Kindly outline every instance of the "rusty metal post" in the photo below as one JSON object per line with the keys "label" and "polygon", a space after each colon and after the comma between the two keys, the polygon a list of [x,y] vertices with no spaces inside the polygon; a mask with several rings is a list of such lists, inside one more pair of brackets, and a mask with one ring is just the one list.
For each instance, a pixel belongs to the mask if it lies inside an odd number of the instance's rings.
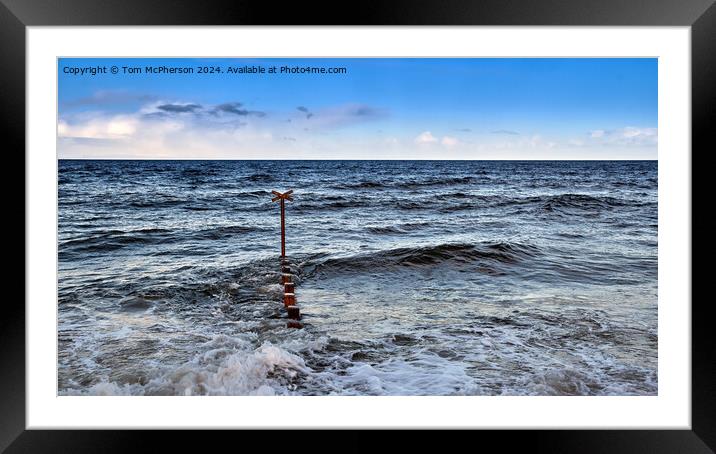
{"label": "rusty metal post", "polygon": [[295,294],[293,293],[284,293],[284,305],[285,307],[294,306],[296,305],[296,301]]}
{"label": "rusty metal post", "polygon": [[275,197],[272,198],[272,202],[280,201],[281,230],[281,254],[282,262],[286,258],[285,247],[285,201],[293,201],[291,195],[293,192],[293,190],[286,191],[284,194],[274,190],[272,193]]}
{"label": "rusty metal post", "polygon": [[281,282],[284,286],[284,294],[283,301],[287,311],[289,320],[287,326],[291,328],[301,328],[302,324],[297,320],[301,319],[299,306],[297,306],[296,297],[294,291],[294,283],[291,281],[293,276],[288,259],[286,258],[285,245],[285,201],[292,201],[291,193],[294,191],[290,190],[280,194],[278,191],[272,191],[275,197],[272,198],[272,202],[279,201],[280,205],[281,225]]}
{"label": "rusty metal post", "polygon": [[284,258],[286,257],[285,250],[285,205],[283,197],[280,201],[281,228],[281,257]]}
{"label": "rusty metal post", "polygon": [[288,315],[289,319],[296,320],[300,320],[300,312],[298,306],[292,305],[287,307]]}

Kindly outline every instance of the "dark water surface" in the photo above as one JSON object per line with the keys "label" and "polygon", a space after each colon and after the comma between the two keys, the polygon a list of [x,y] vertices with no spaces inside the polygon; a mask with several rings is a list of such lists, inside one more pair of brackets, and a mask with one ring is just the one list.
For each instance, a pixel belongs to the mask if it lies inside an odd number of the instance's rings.
{"label": "dark water surface", "polygon": [[[59,161],[59,394],[192,395],[196,394],[483,395],[653,395],[657,393],[657,162],[372,161],[64,161]],[[287,204],[287,250],[296,270],[296,292],[305,325],[303,330],[287,329],[279,282],[279,211],[269,191],[295,189],[295,202]]]}

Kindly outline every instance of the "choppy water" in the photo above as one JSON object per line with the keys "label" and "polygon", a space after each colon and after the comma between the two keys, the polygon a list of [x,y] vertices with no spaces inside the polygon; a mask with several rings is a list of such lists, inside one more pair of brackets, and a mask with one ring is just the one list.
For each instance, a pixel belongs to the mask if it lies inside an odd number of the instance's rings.
{"label": "choppy water", "polygon": [[[59,350],[58,393],[68,394],[192,395],[196,394],[481,395],[652,395],[657,394],[657,162],[269,161],[59,161]],[[279,211],[270,190],[295,190],[295,202],[287,205],[287,250],[296,270],[296,292],[305,328],[287,329],[279,281]]]}

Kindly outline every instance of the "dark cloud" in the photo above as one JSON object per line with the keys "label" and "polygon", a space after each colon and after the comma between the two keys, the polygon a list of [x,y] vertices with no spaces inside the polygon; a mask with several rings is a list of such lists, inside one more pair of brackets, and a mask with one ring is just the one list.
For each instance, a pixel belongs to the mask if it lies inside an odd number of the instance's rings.
{"label": "dark cloud", "polygon": [[455,131],[462,132],[472,132],[472,129],[468,128],[459,128],[454,130],[457,130]]}
{"label": "dark cloud", "polygon": [[163,111],[173,113],[182,113],[193,112],[199,109],[201,109],[202,105],[196,104],[191,103],[189,104],[165,104],[157,106],[157,108]]}
{"label": "dark cloud", "polygon": [[243,104],[238,102],[233,102],[231,103],[226,103],[218,105],[213,108],[214,112],[222,112],[234,114],[243,116],[248,115],[249,111],[241,108]]}
{"label": "dark cloud", "polygon": [[360,105],[362,106],[356,106],[351,113],[356,116],[362,117],[366,117],[379,116],[380,113],[377,109],[367,106]]}
{"label": "dark cloud", "polygon": [[239,102],[232,102],[230,103],[226,103],[220,104],[214,107],[213,112],[216,113],[222,112],[223,113],[228,113],[243,116],[254,115],[252,116],[262,117],[266,116],[266,112],[257,111],[253,111],[246,109],[242,108],[243,104]]}
{"label": "dark cloud", "polygon": [[506,130],[502,129],[503,130],[495,130],[491,131],[491,134],[512,135],[520,135],[519,132],[514,131],[510,130]]}
{"label": "dark cloud", "polygon": [[378,108],[363,104],[351,104],[340,107],[331,113],[337,117],[341,117],[345,121],[350,122],[371,120],[385,117],[387,113],[384,109]]}
{"label": "dark cloud", "polygon": [[315,115],[311,112],[310,112],[308,108],[304,106],[299,106],[295,108],[297,109],[297,110],[306,114],[306,119],[309,119]]}
{"label": "dark cloud", "polygon": [[159,111],[157,112],[153,112],[142,115],[146,118],[153,119],[160,119],[169,118],[170,116],[167,112]]}
{"label": "dark cloud", "polygon": [[286,141],[296,141],[296,138],[287,136],[284,136],[282,139]]}
{"label": "dark cloud", "polygon": [[314,114],[310,112],[305,117],[309,119],[313,117],[311,124],[313,128],[322,130],[345,127],[350,125],[364,123],[379,120],[388,116],[389,112],[385,109],[363,104],[346,104],[325,108]]}
{"label": "dark cloud", "polygon": [[246,109],[241,102],[229,102],[211,106],[205,106],[195,103],[166,103],[157,106],[155,111],[144,114],[145,118],[158,120],[170,118],[178,114],[191,113],[197,121],[211,123],[225,127],[239,127],[241,123],[237,123],[240,119],[244,119],[249,116],[258,117],[264,117],[268,114],[264,112]]}

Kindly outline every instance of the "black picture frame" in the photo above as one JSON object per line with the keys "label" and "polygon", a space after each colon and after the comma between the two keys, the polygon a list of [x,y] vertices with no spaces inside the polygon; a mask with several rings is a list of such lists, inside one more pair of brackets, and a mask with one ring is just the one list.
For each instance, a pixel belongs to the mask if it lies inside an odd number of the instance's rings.
{"label": "black picture frame", "polygon": [[[485,0],[479,1],[439,0],[403,0],[377,3],[311,2],[288,2],[278,5],[268,1],[246,0],[200,2],[188,0],[0,0],[0,56],[3,64],[0,73],[0,110],[6,132],[3,136],[4,154],[24,168],[25,132],[25,28],[29,26],[138,25],[420,25],[623,26],[691,26],[692,102],[692,156],[706,154],[713,127],[716,86],[716,7],[713,0]],[[482,431],[477,437],[469,432],[465,440],[473,446],[528,447],[532,450],[554,452],[715,452],[716,445],[716,352],[709,314],[711,299],[694,299],[682,303],[692,305],[692,430],[561,430],[539,431]],[[80,452],[147,450],[156,442],[166,449],[166,439],[185,448],[201,445],[204,449],[225,438],[237,442],[231,432],[208,436],[177,431],[46,431],[25,429],[25,306],[19,298],[6,298],[0,318],[0,452]],[[345,447],[368,448],[369,439],[355,432],[335,431],[332,435]],[[295,450],[303,443],[295,433],[276,438],[272,446]],[[402,449],[423,444],[428,432],[412,432],[400,441]],[[14,220],[25,214],[25,200],[14,196],[6,203]],[[692,267],[692,279],[708,271]],[[321,450],[312,440],[303,449]],[[17,194],[16,186],[7,187],[6,194]],[[441,436],[448,445],[458,439]],[[332,442],[324,445],[329,449],[337,447]]]}

